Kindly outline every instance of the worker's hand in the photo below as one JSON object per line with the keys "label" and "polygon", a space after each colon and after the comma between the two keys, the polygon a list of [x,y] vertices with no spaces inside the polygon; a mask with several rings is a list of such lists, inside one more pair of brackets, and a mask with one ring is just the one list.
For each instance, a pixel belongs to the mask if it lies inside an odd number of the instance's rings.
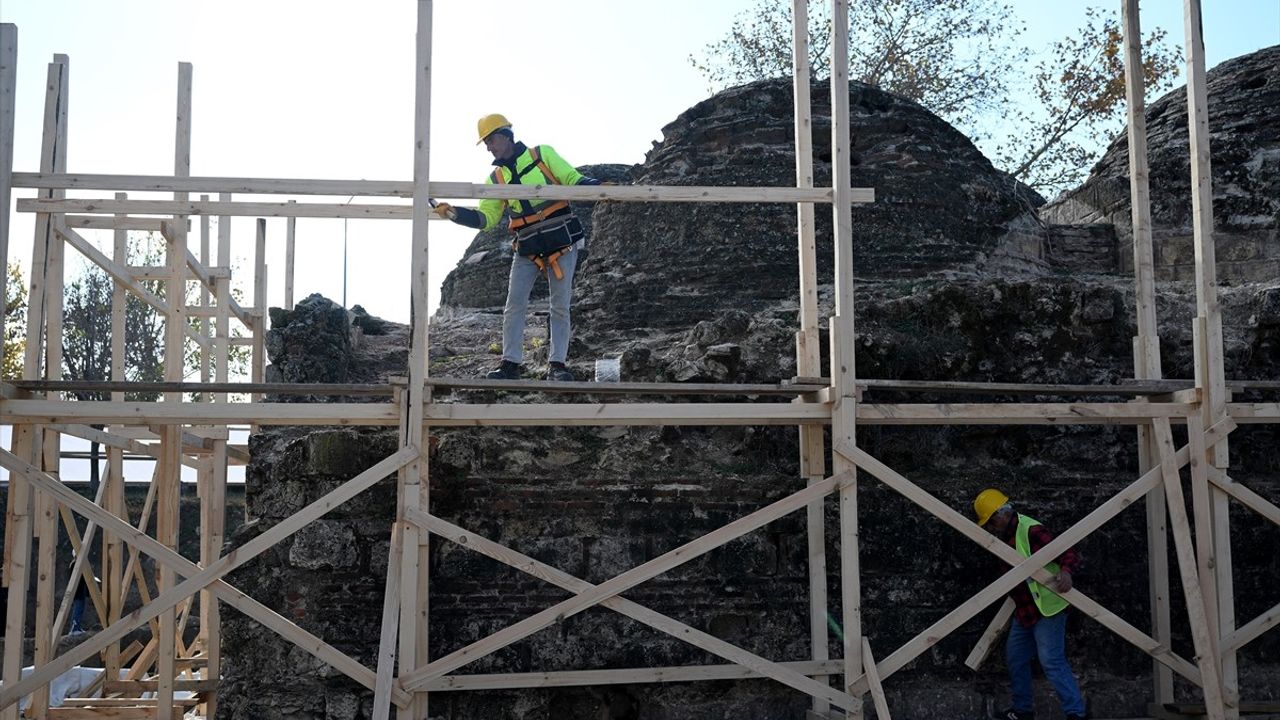
{"label": "worker's hand", "polygon": [[456,210],[449,203],[440,202],[431,210],[442,219],[455,220],[457,216]]}
{"label": "worker's hand", "polygon": [[1067,570],[1062,570],[1053,578],[1052,582],[1051,589],[1060,594],[1068,592],[1072,589],[1073,583],[1071,574]]}

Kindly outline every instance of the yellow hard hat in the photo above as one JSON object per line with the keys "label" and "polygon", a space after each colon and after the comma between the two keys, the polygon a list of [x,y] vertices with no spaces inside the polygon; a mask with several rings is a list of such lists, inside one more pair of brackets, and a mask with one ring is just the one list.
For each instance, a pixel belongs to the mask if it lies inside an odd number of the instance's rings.
{"label": "yellow hard hat", "polygon": [[488,136],[499,129],[509,128],[513,125],[504,115],[495,113],[486,115],[479,119],[477,126],[479,139],[477,144],[483,143]]}
{"label": "yellow hard hat", "polygon": [[999,490],[988,488],[979,493],[974,502],[973,507],[980,526],[984,526],[990,518],[998,509],[1009,501],[1009,497]]}

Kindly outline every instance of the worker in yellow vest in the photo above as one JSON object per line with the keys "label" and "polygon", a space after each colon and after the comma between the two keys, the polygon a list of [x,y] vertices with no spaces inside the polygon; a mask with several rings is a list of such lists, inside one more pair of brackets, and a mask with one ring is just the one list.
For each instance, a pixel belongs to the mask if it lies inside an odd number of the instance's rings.
{"label": "worker in yellow vest", "polygon": [[[483,199],[476,210],[438,202],[433,210],[440,216],[465,226],[487,231],[498,227],[505,209],[510,212],[509,228],[516,236],[503,319],[503,358],[500,366],[488,374],[489,379],[519,379],[522,373],[523,337],[530,294],[539,274],[546,275],[549,285],[551,342],[547,380],[574,381],[573,373],[565,366],[571,333],[570,306],[573,279],[578,257],[584,242],[584,230],[566,202],[554,200],[517,200]],[[487,184],[564,185],[599,185],[602,181],[582,175],[549,145],[529,147],[515,140],[511,123],[502,114],[489,114],[477,121],[479,140],[493,156],[494,169],[486,180]]]}
{"label": "worker in yellow vest", "polygon": [[[1075,676],[1065,654],[1065,637],[1068,602],[1057,593],[1069,593],[1073,584],[1072,576],[1079,570],[1081,560],[1073,548],[1068,548],[1044,569],[1054,576],[1048,587],[1030,579],[1015,586],[1009,593],[1016,605],[1006,644],[1006,657],[1011,683],[1012,707],[996,717],[1002,720],[1034,720],[1031,665],[1032,658],[1037,656],[1046,677],[1052,685],[1068,720],[1082,720],[1087,717],[1085,705]],[[996,489],[985,489],[974,500],[974,510],[979,524],[1014,548],[1024,557],[1029,557],[1052,541],[1053,535],[1039,522],[1015,511],[1007,495]]]}

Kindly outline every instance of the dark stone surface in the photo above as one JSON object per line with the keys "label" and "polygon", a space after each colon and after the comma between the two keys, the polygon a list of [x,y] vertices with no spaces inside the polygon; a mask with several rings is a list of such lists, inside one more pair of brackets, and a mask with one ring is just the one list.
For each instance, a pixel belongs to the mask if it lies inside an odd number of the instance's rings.
{"label": "dark stone surface", "polygon": [[[1221,63],[1207,74],[1215,236],[1219,279],[1227,281],[1273,281],[1280,276],[1280,112],[1280,44]],[[1190,171],[1186,89],[1182,86],[1150,104],[1146,113],[1149,149],[1151,204],[1157,266],[1161,277],[1182,280],[1194,278]],[[1127,133],[1120,134],[1096,165],[1086,183],[1043,208],[1040,214],[1051,223],[1109,223],[1116,226],[1121,270],[1129,273],[1132,267],[1132,233],[1129,185]]]}

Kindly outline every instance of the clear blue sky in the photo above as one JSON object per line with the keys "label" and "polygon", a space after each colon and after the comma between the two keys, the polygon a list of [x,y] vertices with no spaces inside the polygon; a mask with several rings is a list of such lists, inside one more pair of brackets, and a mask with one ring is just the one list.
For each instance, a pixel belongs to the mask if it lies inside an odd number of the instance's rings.
{"label": "clear blue sky", "polygon": [[[71,59],[69,171],[171,174],[176,62],[194,63],[193,175],[403,179],[411,177],[414,3],[409,0],[375,2],[132,0],[124,3],[77,0],[2,0],[0,18],[19,27],[19,79],[16,170],[36,170],[45,63],[58,51]],[[753,0],[602,2],[598,0],[438,0],[435,4],[432,176],[440,180],[481,180],[489,157],[473,144],[475,117],[495,110],[511,116],[520,138],[553,145],[573,163],[640,162],[665,123],[708,94],[706,83],[689,65],[687,57],[723,35],[735,15],[754,5]],[[349,300],[387,318],[406,320],[408,222],[353,221],[349,225]],[[1280,41],[1280,0],[1214,0],[1206,4],[1205,31],[1209,65]],[[299,221],[298,294],[316,291],[341,299],[342,221]],[[1043,47],[1080,23],[1086,3],[1014,0],[1031,47]],[[432,297],[472,236],[464,229],[437,222],[432,229]],[[1181,2],[1146,2],[1143,27],[1164,26],[1178,43],[1183,36]],[[25,262],[29,255],[30,217],[17,216],[11,239],[11,256]],[[270,220],[268,261],[276,271],[283,266],[284,220]],[[247,267],[253,240],[250,219],[235,223],[235,253]],[[281,303],[284,282],[274,273],[268,302]]]}

